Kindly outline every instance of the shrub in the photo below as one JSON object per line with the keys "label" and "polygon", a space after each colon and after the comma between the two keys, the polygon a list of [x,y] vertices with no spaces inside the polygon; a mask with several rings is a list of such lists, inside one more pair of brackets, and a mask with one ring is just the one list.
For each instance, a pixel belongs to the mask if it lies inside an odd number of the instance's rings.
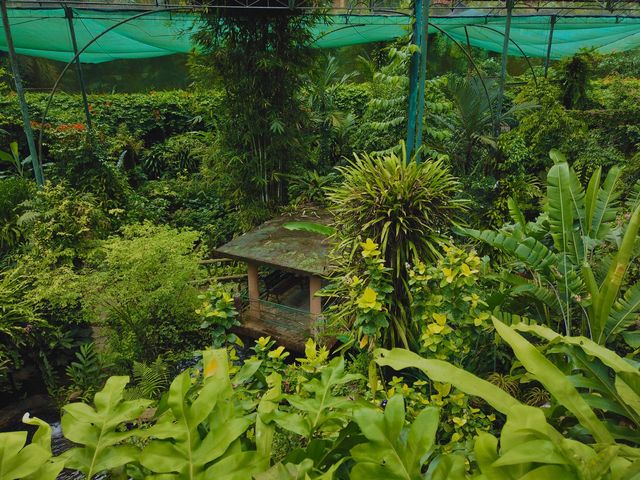
{"label": "shrub", "polygon": [[96,323],[102,324],[107,329],[109,342],[120,363],[128,366],[134,361],[148,361],[169,350],[180,351],[198,346],[207,341],[201,336],[195,310],[199,305],[198,292],[193,283],[204,279],[199,264],[200,254],[193,249],[200,236],[194,231],[178,231],[169,227],[155,226],[147,223],[140,225],[130,225],[123,228],[121,237],[113,237],[103,242],[95,256],[96,269],[84,279],[87,294],[88,312]]}
{"label": "shrub", "polygon": [[343,178],[342,183],[327,190],[328,203],[340,236],[338,251],[346,257],[347,269],[351,271],[360,264],[356,256],[357,248],[368,238],[378,245],[384,265],[390,269],[394,293],[394,303],[391,307],[392,324],[396,341],[406,345],[408,340],[405,336],[415,330],[408,325],[408,300],[410,296],[408,289],[408,265],[418,260],[430,261],[440,257],[439,247],[441,242],[445,242],[451,227],[459,220],[467,202],[457,198],[460,193],[460,185],[441,161],[427,161],[421,164],[408,159],[403,155],[390,154],[383,156],[367,155],[357,156],[344,167],[337,167]]}
{"label": "shrub", "polygon": [[15,177],[0,179],[0,255],[7,252],[16,246],[23,236],[23,229],[19,226],[17,222],[20,210],[20,205],[32,196],[35,192],[35,185],[31,182],[21,178]]}

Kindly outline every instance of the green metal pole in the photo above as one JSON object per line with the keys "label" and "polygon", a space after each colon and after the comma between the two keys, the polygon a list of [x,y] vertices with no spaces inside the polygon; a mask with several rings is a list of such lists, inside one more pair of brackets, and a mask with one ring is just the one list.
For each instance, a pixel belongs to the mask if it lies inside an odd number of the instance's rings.
{"label": "green metal pole", "polygon": [[10,65],[14,80],[23,120],[23,125],[33,166],[36,183],[40,186],[44,186],[44,178],[41,165],[38,159],[37,151],[31,126],[30,119],[23,86],[19,71],[13,39],[11,33],[6,0],[0,0],[0,8],[2,16],[2,21],[6,39]]}
{"label": "green metal pole", "polygon": [[550,30],[548,43],[545,61],[544,68],[544,77],[547,78],[548,68],[549,68],[550,58],[552,46],[554,30],[557,18],[556,15],[552,15],[550,19]]}
{"label": "green metal pole", "polygon": [[422,117],[418,117],[419,109],[418,105],[420,98],[424,98],[424,92],[421,97],[420,89],[424,90],[424,81],[420,83],[421,73],[421,69],[427,65],[422,65],[422,54],[423,38],[426,32],[426,25],[424,16],[425,10],[425,5],[428,5],[428,0],[414,0],[414,20],[412,40],[412,45],[416,51],[412,52],[410,68],[410,81],[406,146],[407,152],[407,161],[409,161],[419,147],[417,141],[418,123],[421,129]]}
{"label": "green metal pole", "polygon": [[81,63],[80,59],[80,55],[78,55],[78,49],[77,42],[73,20],[73,10],[69,7],[65,5],[65,15],[67,19],[74,53],[76,57],[76,68],[82,95],[87,127],[88,132],[92,130],[92,124],[91,117],[86,90]]}
{"label": "green metal pole", "polygon": [[[415,147],[416,151],[421,147],[423,138],[423,126],[425,111],[425,97],[426,81],[427,59],[428,37],[429,14],[430,6],[430,0],[422,0],[423,4],[423,15],[422,15],[424,27],[421,39],[420,52],[420,58],[421,62],[420,66],[418,96],[416,120],[416,124]],[[417,154],[416,160],[419,164],[421,161],[421,155]]]}
{"label": "green metal pole", "polygon": [[500,132],[499,119],[502,117],[505,86],[507,69],[508,54],[508,50],[510,39],[510,33],[512,14],[515,0],[507,0],[506,6],[507,10],[507,13],[503,38],[503,46],[501,62],[501,72],[498,96],[497,117],[495,128],[496,137]]}

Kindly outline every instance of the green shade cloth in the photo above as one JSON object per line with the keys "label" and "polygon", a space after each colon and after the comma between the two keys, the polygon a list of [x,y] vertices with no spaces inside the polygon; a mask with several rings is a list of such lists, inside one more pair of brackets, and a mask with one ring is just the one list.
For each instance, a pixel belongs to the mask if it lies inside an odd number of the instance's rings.
{"label": "green shade cloth", "polygon": [[[154,12],[117,27],[92,44],[81,56],[82,63],[98,63],[121,59],[147,58],[189,52],[195,47],[190,34],[198,27],[199,17],[196,13]],[[572,55],[584,48],[594,49],[602,53],[624,51],[640,47],[640,17],[588,16],[558,16],[555,26],[551,54],[552,60]],[[35,9],[13,8],[9,10],[11,28],[17,53],[67,62],[74,57],[67,20],[63,9]],[[373,42],[393,40],[407,33],[410,18],[402,15],[332,15],[328,21],[314,27],[314,47],[331,48]],[[494,52],[502,52],[505,16],[479,15],[470,10],[466,15],[431,17],[432,23],[463,44],[467,43],[466,28],[471,45]],[[518,46],[529,57],[546,57],[552,16],[538,15],[514,15],[511,29],[509,55],[522,56]],[[121,11],[73,8],[74,23],[79,49],[107,28],[139,12],[128,10]],[[6,39],[3,33],[0,37],[0,50],[6,51]],[[430,34],[438,30],[430,25]]]}

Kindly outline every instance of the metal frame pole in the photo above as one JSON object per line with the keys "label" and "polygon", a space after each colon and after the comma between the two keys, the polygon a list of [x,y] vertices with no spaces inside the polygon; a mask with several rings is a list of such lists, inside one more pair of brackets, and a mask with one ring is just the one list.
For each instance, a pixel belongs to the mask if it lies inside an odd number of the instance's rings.
{"label": "metal frame pole", "polygon": [[544,66],[544,77],[547,78],[549,63],[550,65],[550,57],[551,53],[554,30],[557,18],[555,14],[550,17],[550,30],[548,44],[547,49]]}
{"label": "metal frame pole", "polygon": [[507,12],[503,40],[503,45],[501,63],[501,71],[498,96],[497,116],[497,120],[495,128],[496,137],[499,133],[500,128],[499,121],[502,115],[507,68],[508,54],[508,50],[510,39],[510,33],[512,13],[515,2],[515,0],[507,0],[506,5]]}
{"label": "metal frame pole", "polygon": [[[418,149],[421,143],[422,127],[422,117],[419,113],[424,111],[424,107],[420,108],[419,105],[420,99],[424,104],[424,80],[426,77],[426,50],[427,22],[425,17],[428,16],[429,4],[429,0],[414,0],[414,20],[412,44],[415,50],[412,54],[410,68],[410,80],[408,114],[406,147],[407,151],[407,160],[408,162]],[[418,144],[418,133],[420,137]]]}
{"label": "metal frame pole", "polygon": [[86,90],[82,68],[79,54],[78,53],[78,48],[74,25],[73,22],[73,11],[70,7],[65,5],[64,8],[66,17],[68,21],[69,30],[71,38],[75,59],[76,68],[82,96],[86,120],[87,128],[90,132],[92,129],[91,115]]}
{"label": "metal frame pole", "polygon": [[[420,49],[420,64],[417,112],[416,119],[415,152],[421,147],[423,138],[423,126],[425,111],[425,98],[426,80],[427,60],[428,38],[429,13],[430,7],[430,0],[422,0],[423,4],[423,13],[422,17],[424,25]],[[421,161],[421,155],[417,154],[416,160],[419,164]]]}
{"label": "metal frame pole", "polygon": [[[417,107],[419,70],[420,64],[420,53],[413,51],[411,57],[409,71],[410,79],[409,87],[408,108],[407,128],[406,149],[407,160],[409,162],[414,152],[415,142],[415,127]],[[414,21],[411,48],[419,48],[420,43],[422,7],[423,0],[414,0]]]}
{"label": "metal frame pole", "polygon": [[0,0],[0,7],[3,26],[7,43],[7,47],[10,63],[23,120],[23,124],[35,177],[38,186],[44,186],[44,178],[42,168],[39,161],[35,142],[30,120],[29,113],[19,69],[8,16],[6,0]]}

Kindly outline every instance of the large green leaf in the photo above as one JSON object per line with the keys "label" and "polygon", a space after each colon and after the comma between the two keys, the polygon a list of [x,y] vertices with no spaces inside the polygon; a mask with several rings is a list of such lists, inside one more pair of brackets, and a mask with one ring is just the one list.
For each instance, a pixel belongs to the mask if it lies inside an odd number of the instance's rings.
{"label": "large green leaf", "polygon": [[627,289],[624,295],[618,298],[610,311],[605,328],[606,337],[605,342],[609,337],[623,332],[637,320],[640,313],[640,282]]}
{"label": "large green leaf", "polygon": [[632,214],[626,229],[619,248],[608,271],[600,289],[600,293],[598,299],[598,304],[595,309],[596,313],[596,317],[591,322],[592,334],[592,338],[599,343],[603,343],[606,337],[604,332],[608,331],[613,332],[617,327],[614,319],[613,324],[609,323],[611,312],[615,302],[618,298],[621,287],[630,262],[634,255],[635,244],[640,228],[640,205],[639,205]]}
{"label": "large green leaf", "polygon": [[[0,479],[5,480],[10,480],[21,479],[37,473],[46,465],[51,456],[50,452],[37,443],[33,443],[25,446],[27,439],[27,431],[20,431],[18,432],[12,432],[0,433]],[[50,476],[45,478],[55,479],[56,476]]]}
{"label": "large green leaf", "polygon": [[356,463],[351,472],[350,479],[355,480],[417,480],[421,478],[422,467],[434,445],[436,431],[438,426],[438,410],[434,407],[426,407],[419,414],[407,432],[403,434],[405,422],[404,398],[400,395],[396,395],[389,400],[383,413],[371,408],[364,408],[356,411],[354,415],[355,420],[368,441],[353,448],[351,453]]}
{"label": "large green leaf", "polygon": [[36,471],[30,475],[23,478],[26,480],[52,480],[56,479],[58,475],[64,467],[64,457],[52,457],[51,440],[51,435],[52,431],[50,425],[44,421],[36,417],[30,417],[28,413],[22,418],[23,423],[38,427],[30,443],[39,446],[49,454],[51,458]]}
{"label": "large green leaf", "polygon": [[586,230],[579,225],[584,215],[584,191],[575,173],[570,167],[559,151],[551,150],[550,155],[556,163],[549,171],[547,177],[547,201],[546,210],[549,216],[550,230],[557,252],[569,254],[573,259],[575,264],[580,265],[584,258],[583,244],[581,238],[581,231]]}
{"label": "large green leaf", "polygon": [[557,264],[557,259],[554,253],[548,249],[545,245],[532,237],[527,237],[522,240],[517,239],[501,232],[486,230],[482,231],[463,228],[458,228],[457,231],[463,234],[484,242],[493,247],[515,257],[522,262],[528,267],[536,271],[544,272],[548,270],[549,266]]}
{"label": "large green leaf", "polygon": [[358,406],[357,402],[345,396],[335,396],[333,392],[336,386],[364,378],[358,374],[345,374],[344,361],[343,357],[337,357],[326,367],[322,370],[320,378],[315,378],[303,384],[302,388],[309,394],[308,398],[300,395],[286,395],[286,400],[297,411],[289,412],[278,411],[272,418],[280,427],[311,439],[315,433],[324,431],[328,432],[335,431],[347,424],[354,408]]}
{"label": "large green leaf", "polygon": [[586,402],[564,374],[533,345],[526,340],[514,330],[496,319],[493,319],[493,323],[498,333],[511,347],[525,369],[551,393],[557,401],[570,411],[585,428],[591,432],[596,441],[604,444],[613,443],[613,437],[604,425],[597,417]]}
{"label": "large green leaf", "polygon": [[382,366],[388,366],[396,370],[401,370],[407,368],[417,368],[421,370],[431,379],[438,382],[449,383],[467,394],[477,396],[483,399],[498,411],[506,414],[510,412],[512,408],[521,405],[519,401],[498,387],[442,360],[426,359],[412,352],[402,349],[394,349],[390,350],[378,349],[375,353],[377,363]]}
{"label": "large green leaf", "polygon": [[157,478],[163,478],[167,475],[176,475],[184,479],[239,479],[250,478],[252,474],[266,468],[267,464],[263,456],[254,451],[244,452],[239,449],[238,439],[254,423],[251,416],[242,414],[231,408],[230,399],[233,394],[228,374],[228,363],[226,349],[204,351],[203,356],[205,381],[195,397],[191,399],[191,378],[188,372],[184,372],[174,379],[169,390],[168,399],[168,408],[154,426],[144,432],[145,436],[152,439],[139,456],[141,465],[157,474]]}
{"label": "large green leaf", "polygon": [[63,407],[64,414],[61,422],[64,436],[73,442],[82,446],[70,450],[63,454],[67,468],[78,470],[85,474],[88,479],[92,479],[95,474],[124,465],[137,459],[139,451],[135,446],[121,444],[135,433],[129,430],[118,431],[118,427],[124,423],[136,419],[151,402],[146,400],[123,401],[123,394],[125,387],[129,381],[129,377],[110,377],[101,391],[96,394],[94,399],[95,409],[84,403],[72,403]]}
{"label": "large green leaf", "polygon": [[[590,212],[588,208],[586,217],[587,231],[588,236],[594,239],[604,239],[611,229],[611,225],[616,219],[618,212],[618,200],[621,194],[618,184],[622,171],[619,167],[613,166],[609,171],[601,188],[597,189],[597,195]],[[600,175],[598,170],[594,175]]]}

